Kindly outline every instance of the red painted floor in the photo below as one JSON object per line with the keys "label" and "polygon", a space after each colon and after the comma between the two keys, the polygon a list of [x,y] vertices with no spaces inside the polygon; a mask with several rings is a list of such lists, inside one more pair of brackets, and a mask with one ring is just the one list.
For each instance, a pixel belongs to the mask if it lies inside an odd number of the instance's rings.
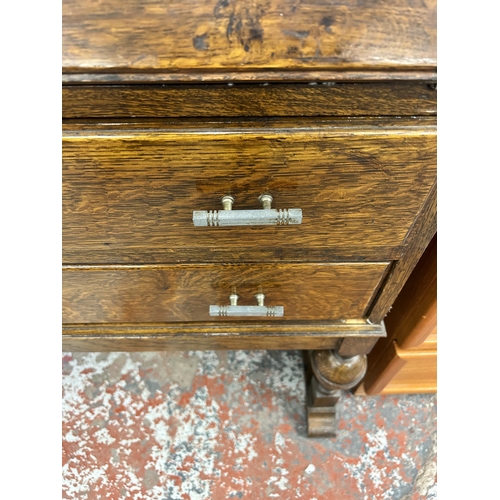
{"label": "red painted floor", "polygon": [[63,499],[151,499],[166,500],[189,499],[317,499],[394,499],[411,500],[436,498],[436,396],[430,395],[364,397],[346,393],[340,405],[339,437],[307,439],[303,366],[301,351],[197,351],[181,353],[64,353],[63,358]]}

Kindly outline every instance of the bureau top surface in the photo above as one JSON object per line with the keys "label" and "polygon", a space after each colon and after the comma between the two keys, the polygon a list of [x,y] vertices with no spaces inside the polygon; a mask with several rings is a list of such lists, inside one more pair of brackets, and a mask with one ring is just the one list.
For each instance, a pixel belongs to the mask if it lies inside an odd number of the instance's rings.
{"label": "bureau top surface", "polygon": [[436,2],[432,0],[266,0],[258,1],[218,0],[63,0],[63,83],[80,83],[239,81],[376,80],[434,78],[436,69]]}

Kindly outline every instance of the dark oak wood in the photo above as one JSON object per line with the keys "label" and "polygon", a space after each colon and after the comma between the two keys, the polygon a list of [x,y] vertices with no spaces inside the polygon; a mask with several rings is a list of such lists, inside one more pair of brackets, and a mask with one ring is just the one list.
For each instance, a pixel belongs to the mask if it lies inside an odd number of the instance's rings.
{"label": "dark oak wood", "polygon": [[63,118],[113,117],[243,117],[280,116],[369,116],[436,115],[436,93],[435,87],[425,82],[335,83],[324,82],[320,84],[299,84],[213,85],[153,85],[65,86],[62,91],[63,105]]}
{"label": "dark oak wood", "polygon": [[[386,335],[383,320],[436,229],[436,0],[265,0],[259,3],[240,0],[77,0],[63,1],[63,260],[63,349],[77,351],[118,351],[180,349],[311,349],[306,365],[308,430],[309,436],[335,436],[338,419],[339,388],[350,388],[359,383],[375,341]],[[194,228],[192,210],[219,210],[222,195],[235,197],[234,209],[260,208],[257,197],[266,192],[273,195],[275,208],[303,208],[301,226],[228,228]],[[265,292],[267,305],[285,305],[285,318],[210,318],[209,304],[227,304],[230,292],[238,292],[241,305],[254,303],[254,293]],[[393,340],[394,352],[405,358]]]}
{"label": "dark oak wood", "polygon": [[[388,263],[366,264],[272,264],[143,266],[134,268],[111,268],[63,269],[63,323],[151,322],[234,321],[233,317],[210,317],[209,305],[229,305],[229,295],[234,292],[240,296],[238,305],[257,305],[255,294],[265,293],[265,306],[283,305],[285,310],[284,318],[269,317],[269,321],[298,320],[333,320],[362,318],[388,267]],[[240,318],[246,320],[262,321],[262,318]]]}
{"label": "dark oak wood", "polygon": [[339,322],[285,322],[277,324],[270,322],[259,323],[238,321],[223,324],[205,323],[151,324],[94,324],[90,325],[74,324],[63,325],[63,349],[69,351],[137,351],[208,349],[324,349],[335,348],[342,338],[377,338],[385,335],[385,330],[379,325],[371,325],[364,321],[348,321]]}
{"label": "dark oak wood", "polygon": [[418,215],[405,240],[405,248],[404,253],[391,270],[369,314],[369,320],[374,323],[380,323],[389,311],[408,278],[437,230],[437,180],[432,188],[422,209]]}
{"label": "dark oak wood", "polygon": [[[350,337],[342,339],[342,340],[337,347],[336,350],[339,355],[343,357],[351,357],[360,354],[366,354],[370,353],[378,340],[379,339],[373,338],[355,338]],[[380,325],[384,328],[384,322]]]}
{"label": "dark oak wood", "polygon": [[353,78],[372,73],[387,79],[414,73],[414,78],[436,71],[436,3],[432,0],[417,2],[410,0],[381,0],[377,2],[353,0],[322,1],[318,2],[294,0],[287,2],[268,0],[259,3],[240,0],[199,1],[195,0],[144,0],[140,3],[130,0],[63,0],[63,74],[74,77],[65,80],[78,81],[78,74],[95,74],[105,75],[104,81],[130,81],[130,77],[147,75],[154,82],[169,79],[188,81],[190,76],[210,82],[218,77],[234,79],[238,74],[254,79],[289,78],[298,75],[301,79],[334,73]]}
{"label": "dark oak wood", "polygon": [[352,388],[360,383],[366,371],[367,365],[366,355],[356,354],[347,358],[341,357],[336,349],[310,351],[305,369],[306,373],[308,430],[308,437],[335,437],[338,423],[338,414],[336,405],[341,395],[340,391]]}
{"label": "dark oak wood", "polygon": [[339,417],[338,413],[337,404],[341,397],[341,390],[325,392],[313,375],[306,385],[306,399],[307,425],[308,437],[336,437],[338,428]]}
{"label": "dark oak wood", "polygon": [[346,390],[352,388],[360,382],[366,372],[367,366],[367,362],[366,355],[361,355],[357,354],[348,358],[341,357],[335,349],[330,349],[326,350],[315,350],[311,352],[311,365],[314,375],[318,382],[326,392],[340,390]]}
{"label": "dark oak wood", "polygon": [[193,83],[197,84],[228,83],[232,84],[241,83],[279,83],[283,82],[306,83],[332,82],[337,83],[357,82],[362,83],[395,81],[400,82],[437,82],[437,72],[428,70],[390,71],[381,69],[363,71],[355,70],[344,70],[292,71],[288,70],[277,71],[273,70],[262,72],[247,71],[212,73],[181,72],[169,73],[148,73],[144,72],[132,73],[63,73],[62,78],[64,86],[91,85],[97,84],[102,86],[111,85],[141,85],[176,84]]}
{"label": "dark oak wood", "polygon": [[[63,154],[63,259],[66,264],[138,263],[304,261],[385,261],[399,258],[408,232],[425,201],[435,179],[436,132],[435,117],[414,119],[311,119],[250,121],[242,120],[184,122],[146,122],[114,124],[65,124],[64,129]],[[294,226],[207,228],[193,227],[192,211],[222,209],[220,198],[227,193],[235,198],[233,209],[261,208],[257,198],[264,192],[273,194],[275,208],[303,208],[303,224]]]}

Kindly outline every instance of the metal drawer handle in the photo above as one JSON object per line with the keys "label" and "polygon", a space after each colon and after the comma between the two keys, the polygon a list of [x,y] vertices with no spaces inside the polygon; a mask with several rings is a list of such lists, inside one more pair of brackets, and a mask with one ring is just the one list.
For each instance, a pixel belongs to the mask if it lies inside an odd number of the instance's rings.
{"label": "metal drawer handle", "polygon": [[234,202],[234,198],[230,196],[225,196],[221,199],[224,210],[204,211],[193,211],[193,220],[194,226],[240,226],[273,225],[302,224],[302,209],[272,209],[271,205],[273,198],[270,194],[263,194],[258,198],[264,208],[255,210],[232,210],[232,206]]}
{"label": "metal drawer handle", "polygon": [[238,306],[237,303],[239,296],[234,293],[229,296],[230,302],[230,306],[209,305],[209,312],[210,316],[263,316],[284,317],[284,306],[276,306],[272,307],[264,306],[264,301],[265,295],[261,293],[255,294],[258,304],[257,306]]}

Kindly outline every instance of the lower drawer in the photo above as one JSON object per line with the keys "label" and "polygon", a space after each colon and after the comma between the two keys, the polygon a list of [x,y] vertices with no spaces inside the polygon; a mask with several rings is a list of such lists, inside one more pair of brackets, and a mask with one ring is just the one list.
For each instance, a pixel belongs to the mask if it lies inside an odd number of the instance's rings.
{"label": "lower drawer", "polygon": [[91,267],[74,266],[63,269],[63,324],[212,322],[236,321],[238,317],[211,316],[208,311],[211,305],[226,306],[230,304],[229,296],[234,293],[238,294],[238,306],[257,306],[256,294],[261,293],[265,296],[264,302],[266,306],[284,306],[284,317],[240,317],[246,321],[331,321],[363,318],[388,269],[389,262],[376,263],[298,264],[273,264],[191,265],[111,267],[107,266]]}

